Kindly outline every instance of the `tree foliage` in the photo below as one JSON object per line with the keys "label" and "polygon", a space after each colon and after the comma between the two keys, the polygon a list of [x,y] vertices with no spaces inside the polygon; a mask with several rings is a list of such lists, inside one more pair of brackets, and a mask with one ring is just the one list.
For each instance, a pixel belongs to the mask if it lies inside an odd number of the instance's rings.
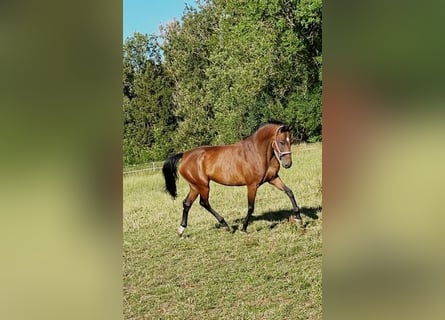
{"label": "tree foliage", "polygon": [[321,0],[209,0],[198,2],[196,8],[187,6],[181,20],[171,22],[161,28],[160,38],[136,34],[124,43],[124,76],[123,83],[124,103],[124,163],[135,163],[148,160],[161,160],[170,150],[186,150],[199,145],[232,143],[248,135],[261,123],[271,119],[279,119],[294,126],[294,136],[305,141],[321,141],[321,121],[322,49],[321,45],[322,5]]}
{"label": "tree foliage", "polygon": [[175,126],[176,120],[173,113],[172,94],[173,85],[166,75],[160,49],[155,37],[136,33],[133,37],[129,38],[124,45],[123,54],[123,118],[124,126],[123,139],[124,163],[128,164],[145,162],[150,160],[163,158],[172,150],[171,141],[171,133]]}

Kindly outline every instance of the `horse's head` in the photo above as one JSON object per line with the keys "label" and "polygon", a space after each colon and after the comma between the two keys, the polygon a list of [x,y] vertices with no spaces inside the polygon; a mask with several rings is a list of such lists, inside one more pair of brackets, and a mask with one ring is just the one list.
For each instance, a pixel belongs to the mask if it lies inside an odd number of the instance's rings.
{"label": "horse's head", "polygon": [[285,169],[292,167],[291,141],[290,132],[293,127],[282,125],[276,129],[273,142],[272,143],[272,148],[276,157]]}

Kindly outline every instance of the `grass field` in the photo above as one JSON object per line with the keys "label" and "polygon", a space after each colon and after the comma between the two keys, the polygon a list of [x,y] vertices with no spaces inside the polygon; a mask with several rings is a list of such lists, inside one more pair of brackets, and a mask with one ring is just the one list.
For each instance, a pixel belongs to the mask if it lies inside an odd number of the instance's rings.
{"label": "grass field", "polygon": [[161,172],[145,172],[125,175],[123,180],[124,192],[123,249],[124,319],[322,319],[322,254],[321,161],[322,147],[321,143],[312,144],[293,146],[293,165],[289,170],[281,169],[280,175],[287,186],[292,189],[301,208],[305,228],[298,227],[288,222],[292,206],[286,194],[267,184],[260,187],[257,195],[254,215],[245,234],[239,231],[247,210],[246,187],[226,187],[211,183],[210,202],[213,208],[221,214],[236,232],[230,233],[216,227],[217,221],[196,201],[190,210],[188,227],[183,237],[178,237],[176,230],[180,223],[182,211],[182,200],[188,192],[188,186],[180,176],[178,183],[178,199],[174,200],[164,191],[164,182]]}

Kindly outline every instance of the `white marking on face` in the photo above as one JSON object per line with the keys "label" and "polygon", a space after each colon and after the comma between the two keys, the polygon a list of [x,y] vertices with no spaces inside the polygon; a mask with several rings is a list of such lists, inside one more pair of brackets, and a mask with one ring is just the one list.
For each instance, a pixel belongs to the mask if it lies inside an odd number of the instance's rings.
{"label": "white marking on face", "polygon": [[288,137],[290,136],[286,137],[286,140],[289,144],[290,142],[290,138]]}

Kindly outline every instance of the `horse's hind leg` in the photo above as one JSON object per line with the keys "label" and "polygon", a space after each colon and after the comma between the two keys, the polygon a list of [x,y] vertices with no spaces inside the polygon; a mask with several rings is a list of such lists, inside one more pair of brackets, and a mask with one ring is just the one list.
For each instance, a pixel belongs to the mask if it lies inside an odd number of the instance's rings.
{"label": "horse's hind leg", "polygon": [[227,231],[230,231],[230,228],[223,217],[218,214],[210,205],[208,198],[209,194],[209,187],[205,187],[200,189],[200,205],[203,207],[213,215],[222,226],[226,228]]}
{"label": "horse's hind leg", "polygon": [[247,227],[251,216],[254,211],[254,207],[256,194],[258,186],[256,185],[249,185],[247,186],[248,194],[248,211],[241,230],[243,232],[247,232]]}
{"label": "horse's hind leg", "polygon": [[193,203],[196,199],[199,193],[199,192],[190,187],[190,191],[186,197],[183,201],[183,211],[181,224],[179,228],[178,229],[178,234],[181,236],[187,226],[188,218],[188,213]]}

